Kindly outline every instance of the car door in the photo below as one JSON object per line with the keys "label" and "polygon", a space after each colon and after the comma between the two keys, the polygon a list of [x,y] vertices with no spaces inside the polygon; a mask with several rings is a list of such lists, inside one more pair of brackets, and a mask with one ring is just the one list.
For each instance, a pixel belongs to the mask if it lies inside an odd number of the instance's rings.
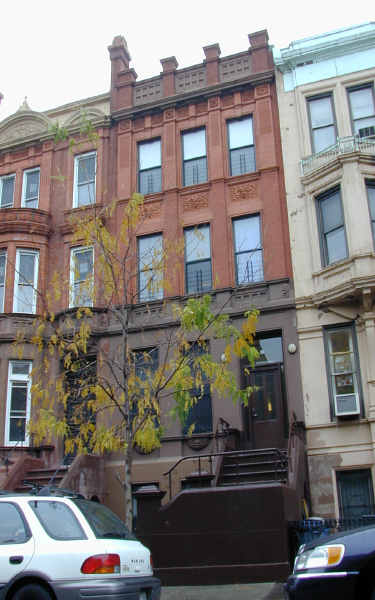
{"label": "car door", "polygon": [[8,583],[13,577],[25,569],[32,559],[34,552],[34,540],[27,522],[17,502],[1,500],[0,505],[0,585]]}

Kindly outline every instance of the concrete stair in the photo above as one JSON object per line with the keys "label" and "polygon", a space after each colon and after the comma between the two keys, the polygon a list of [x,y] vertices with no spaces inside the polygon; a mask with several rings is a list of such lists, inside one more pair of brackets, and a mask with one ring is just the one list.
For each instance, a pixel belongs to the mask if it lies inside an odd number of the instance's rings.
{"label": "concrete stair", "polygon": [[279,482],[286,483],[288,475],[288,460],[286,450],[270,449],[262,450],[245,450],[241,452],[233,453],[224,456],[218,481],[218,486],[241,485],[258,484]]}
{"label": "concrete stair", "polygon": [[41,487],[51,484],[57,487],[61,482],[69,467],[67,466],[59,466],[61,467],[31,469],[27,471],[21,483],[17,485],[14,491],[19,492],[27,492],[31,490],[33,486],[40,488]]}

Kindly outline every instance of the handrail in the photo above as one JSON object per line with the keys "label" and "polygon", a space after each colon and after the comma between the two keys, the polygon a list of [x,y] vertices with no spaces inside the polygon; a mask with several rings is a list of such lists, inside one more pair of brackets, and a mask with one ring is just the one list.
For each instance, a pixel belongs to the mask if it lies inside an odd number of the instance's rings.
{"label": "handrail", "polygon": [[359,152],[371,154],[375,154],[375,139],[370,137],[364,138],[359,138],[357,134],[353,136],[338,137],[335,144],[332,145],[317,153],[311,155],[302,159],[300,163],[301,173],[302,176],[306,175],[318,168],[325,165],[339,156],[355,152]]}
{"label": "handrail", "polygon": [[[271,453],[277,455],[282,465],[286,465],[288,462],[287,454],[278,448],[265,448],[262,449],[230,451],[226,451],[186,456],[181,458],[172,465],[169,470],[162,474],[164,476],[168,476],[169,492],[169,501],[172,497],[172,473],[177,467],[181,463],[188,460],[192,461],[198,459],[198,475],[202,476],[201,465],[201,459],[208,458],[210,466],[210,475],[213,475],[212,468],[212,459],[215,457],[225,456],[227,457],[240,455],[245,453],[245,452],[251,455]],[[279,469],[275,469],[276,474]]]}

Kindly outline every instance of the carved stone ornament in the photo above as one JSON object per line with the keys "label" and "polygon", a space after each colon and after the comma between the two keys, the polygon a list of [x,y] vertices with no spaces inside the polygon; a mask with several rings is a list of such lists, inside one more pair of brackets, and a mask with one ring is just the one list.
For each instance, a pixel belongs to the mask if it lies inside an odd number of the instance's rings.
{"label": "carved stone ornament", "polygon": [[253,182],[249,182],[239,185],[235,186],[231,188],[231,197],[233,201],[244,200],[250,199],[258,197],[258,187],[257,183]]}
{"label": "carved stone ornament", "polygon": [[152,202],[150,203],[145,203],[142,208],[142,215],[144,219],[150,219],[155,218],[160,216],[161,212],[161,203],[159,202]]}
{"label": "carved stone ornament", "polygon": [[0,147],[4,146],[17,140],[21,141],[34,136],[36,137],[48,132],[51,124],[50,120],[42,114],[33,111],[19,110],[18,112],[4,120],[0,125]]}
{"label": "carved stone ornament", "polygon": [[87,108],[82,107],[74,112],[66,121],[65,126],[68,127],[80,124],[83,118],[91,122],[94,122],[98,120],[103,120],[106,115],[102,110],[95,108]]}
{"label": "carved stone ornament", "polygon": [[184,197],[183,203],[183,207],[184,211],[190,211],[209,207],[208,206],[208,192],[201,192],[199,193],[193,194],[189,196]]}

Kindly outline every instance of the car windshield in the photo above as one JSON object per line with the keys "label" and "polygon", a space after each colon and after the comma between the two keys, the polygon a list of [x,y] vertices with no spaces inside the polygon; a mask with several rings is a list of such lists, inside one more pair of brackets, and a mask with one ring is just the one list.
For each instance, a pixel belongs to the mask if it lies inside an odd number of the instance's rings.
{"label": "car windshield", "polygon": [[95,534],[96,538],[110,538],[132,540],[136,539],[121,520],[109,509],[105,506],[99,503],[82,499],[74,499],[75,503],[84,515]]}

